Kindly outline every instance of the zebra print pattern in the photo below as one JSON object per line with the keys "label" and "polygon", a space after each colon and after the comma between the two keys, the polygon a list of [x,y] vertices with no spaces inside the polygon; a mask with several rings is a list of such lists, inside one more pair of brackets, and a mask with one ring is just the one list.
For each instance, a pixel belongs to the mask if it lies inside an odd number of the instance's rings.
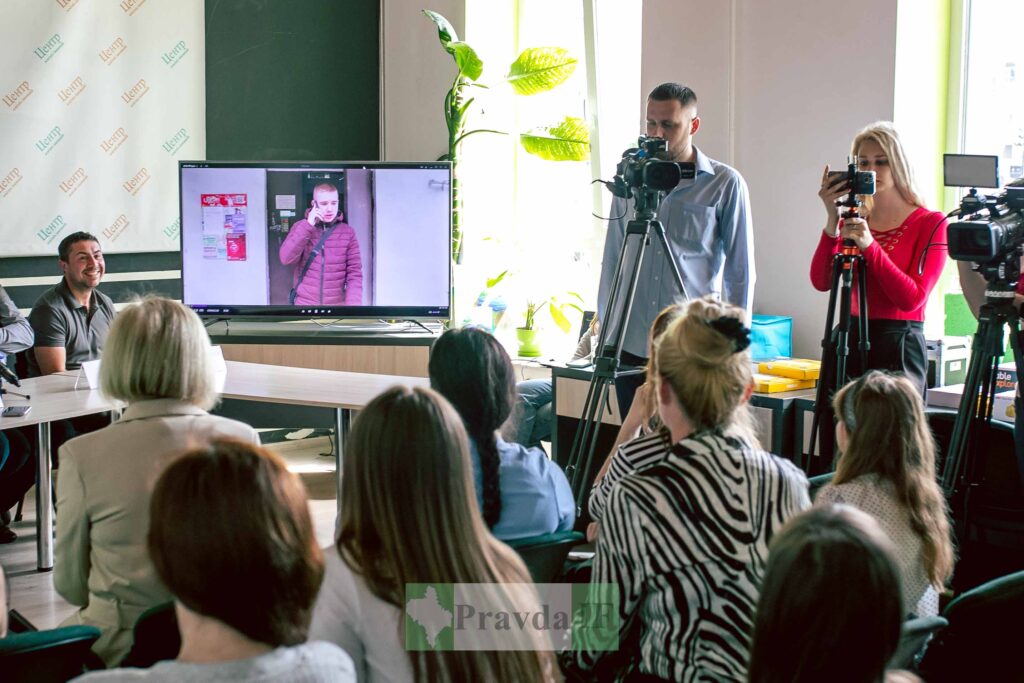
{"label": "zebra print pattern", "polygon": [[616,483],[628,474],[648,466],[664,458],[670,451],[671,437],[667,429],[663,427],[656,431],[623,444],[615,452],[608,470],[603,478],[593,486],[588,503],[589,514],[594,521],[599,521],[603,515],[608,496]]}
{"label": "zebra print pattern", "polygon": [[[719,433],[704,433],[679,441],[661,461],[624,477],[611,492],[601,524],[592,582],[619,584],[621,628],[620,654],[629,660],[617,665],[619,677],[638,672],[676,681],[744,681],[759,586],[768,557],[768,540],[791,517],[810,505],[807,478],[793,464]],[[602,653],[580,652],[576,664],[585,669],[595,668]]]}

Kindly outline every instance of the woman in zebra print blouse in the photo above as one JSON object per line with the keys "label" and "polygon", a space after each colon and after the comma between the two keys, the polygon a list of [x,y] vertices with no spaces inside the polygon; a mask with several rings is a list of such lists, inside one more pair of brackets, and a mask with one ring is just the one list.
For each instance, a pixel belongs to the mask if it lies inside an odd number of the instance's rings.
{"label": "woman in zebra print blouse", "polygon": [[744,681],[759,585],[768,556],[768,542],[775,531],[809,504],[807,479],[795,466],[759,449],[753,439],[736,437],[751,420],[746,404],[753,390],[748,329],[744,326],[742,309],[707,298],[691,302],[685,314],[673,323],[657,343],[654,357],[659,412],[671,436],[662,456],[643,469],[627,474],[614,486],[607,499],[598,538],[592,582],[619,585],[620,640],[617,652],[579,651],[567,665],[568,673],[583,672],[603,680],[640,674],[675,681],[715,680]]}

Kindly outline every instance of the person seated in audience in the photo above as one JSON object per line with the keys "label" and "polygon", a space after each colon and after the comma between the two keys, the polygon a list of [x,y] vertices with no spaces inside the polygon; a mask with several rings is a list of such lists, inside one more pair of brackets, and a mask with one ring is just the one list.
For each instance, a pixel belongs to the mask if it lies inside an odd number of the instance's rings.
{"label": "person seated in audience", "polygon": [[158,576],[174,596],[177,621],[181,637],[181,649],[176,660],[160,662],[149,669],[122,669],[90,674],[76,679],[90,683],[125,681],[278,681],[312,683],[356,680],[351,658],[333,643],[306,641],[313,605],[323,577],[323,556],[315,538],[304,486],[277,455],[243,441],[223,440],[191,451],[171,462],[155,484],[150,505],[147,547]]}
{"label": "person seated in audience", "polygon": [[99,375],[103,394],[128,403],[120,420],[100,430],[73,439],[60,448],[63,472],[57,484],[57,532],[53,578],[56,590],[70,603],[81,607],[64,625],[83,623],[99,627],[103,633],[92,649],[109,665],[118,662],[130,649],[134,622],[144,610],[170,600],[170,593],[157,577],[145,547],[149,502],[153,485],[160,473],[183,452],[220,438],[239,438],[258,445],[258,434],[246,424],[206,413],[217,400],[209,339],[197,314],[181,304],[164,298],[148,298],[123,310],[112,325]]}
{"label": "person seated in audience", "polygon": [[492,646],[482,650],[406,649],[407,629],[414,627],[407,615],[407,586],[420,583],[487,584],[511,610],[537,610],[537,600],[527,569],[516,553],[493,537],[484,524],[476,502],[467,435],[456,410],[433,390],[398,386],[383,393],[358,414],[346,444],[341,496],[341,528],[336,547],[326,550],[325,576],[313,613],[310,638],[337,643],[354,658],[358,681],[493,681],[497,683],[554,680],[559,675],[549,641],[519,643],[534,648],[499,652]]}
{"label": "person seated in audience", "polygon": [[902,578],[904,606],[915,616],[931,616],[938,613],[938,594],[952,574],[955,561],[945,497],[936,480],[935,443],[926,419],[920,394],[916,386],[904,377],[873,370],[842,388],[832,400],[836,417],[836,442],[841,452],[834,477],[816,496],[815,505],[845,503],[873,515],[897,547],[897,559]]}
{"label": "person seated in audience", "polygon": [[507,540],[529,537],[571,529],[575,520],[575,503],[566,475],[542,450],[504,441],[496,431],[510,418],[515,398],[514,370],[507,352],[491,334],[478,328],[468,327],[446,331],[432,346],[428,367],[431,386],[452,403],[461,416],[470,437],[470,446],[477,497],[486,523],[496,537]]}
{"label": "person seated in audience", "polygon": [[[25,429],[9,429],[0,432],[0,544],[12,543],[18,537],[10,527],[11,520],[10,511],[23,497],[34,481],[34,461],[31,443],[25,436]],[[0,364],[7,363],[7,356],[32,348],[34,333],[28,321],[20,312],[4,288],[0,285]]]}
{"label": "person seated in audience", "polygon": [[886,666],[899,645],[903,613],[899,572],[895,559],[896,549],[874,518],[850,506],[828,504],[797,516],[784,526],[772,540],[755,618],[748,679],[749,683],[872,683],[920,680],[904,672],[886,672]]}
{"label": "person seated in audience", "polygon": [[[633,402],[621,426],[611,451],[595,479],[587,507],[594,522],[587,529],[588,541],[596,540],[597,528],[596,524],[602,515],[607,497],[614,484],[627,474],[641,468],[664,455],[671,445],[668,431],[664,429],[658,414],[655,392],[656,370],[655,363],[650,361],[646,369],[645,383],[636,389]],[[648,339],[648,358],[654,359],[654,345],[671,323],[685,311],[682,305],[674,304],[660,311],[652,324]]]}
{"label": "person seated in audience", "polygon": [[599,679],[640,675],[672,680],[742,680],[746,675],[750,631],[771,533],[810,504],[806,477],[791,463],[761,450],[754,439],[737,435],[749,433],[750,416],[747,402],[753,390],[748,328],[744,324],[744,309],[708,298],[691,301],[683,315],[672,323],[655,345],[656,393],[660,415],[672,438],[664,453],[644,468],[624,475],[610,491],[600,525],[591,583],[619,585],[620,646],[617,652],[582,649],[564,661],[569,672]]}

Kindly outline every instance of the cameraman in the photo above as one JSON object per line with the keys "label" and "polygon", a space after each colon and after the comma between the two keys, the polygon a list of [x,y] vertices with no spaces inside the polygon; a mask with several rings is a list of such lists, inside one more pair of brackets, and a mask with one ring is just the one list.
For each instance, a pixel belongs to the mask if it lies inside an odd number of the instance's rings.
{"label": "cameraman", "polygon": [[[810,278],[814,287],[822,292],[830,290],[833,258],[845,239],[852,240],[860,250],[866,264],[869,349],[866,367],[861,367],[858,326],[859,304],[857,293],[859,283],[854,280],[847,362],[847,378],[823,378],[833,389],[873,368],[905,374],[924,397],[926,393],[928,360],[923,328],[924,313],[928,298],[940,276],[946,260],[946,219],[942,213],[928,210],[914,186],[912,172],[898,135],[890,122],[876,122],[861,130],[852,141],[851,152],[857,159],[859,171],[875,171],[875,195],[864,197],[860,217],[841,221],[837,204],[849,190],[848,179],[831,180],[826,164],[818,194],[826,209],[826,222],[810,265]],[[821,454],[828,459],[832,454],[833,432],[824,427],[821,431]],[[823,415],[832,416],[829,406],[818,406]],[[835,355],[834,343],[826,352]],[[823,425],[832,425],[829,419],[821,421]]]}
{"label": "cameraman", "polygon": [[[623,365],[643,366],[647,364],[648,331],[659,312],[680,299],[668,258],[676,261],[689,298],[696,299],[711,293],[745,310],[749,322],[755,277],[752,228],[747,184],[736,170],[708,157],[693,145],[692,139],[700,127],[696,95],[689,87],[670,82],[656,86],[649,95],[646,107],[646,135],[667,139],[669,160],[696,164],[696,177],[683,180],[665,196],[658,211],[672,254],[664,254],[660,241],[652,239],[643,259],[630,316],[625,329],[621,359]],[[613,199],[603,258],[598,297],[598,318],[607,320],[605,311],[625,234],[632,212],[632,200]],[[636,389],[644,380],[643,373],[617,380],[616,390],[621,416],[627,415]]]}

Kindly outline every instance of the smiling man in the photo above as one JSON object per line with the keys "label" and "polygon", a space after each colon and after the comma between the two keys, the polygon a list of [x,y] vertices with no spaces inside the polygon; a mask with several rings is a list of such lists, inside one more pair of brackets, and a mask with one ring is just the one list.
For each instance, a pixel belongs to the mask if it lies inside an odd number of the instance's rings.
{"label": "smiling man", "polygon": [[64,276],[59,283],[38,298],[28,318],[35,333],[35,346],[29,356],[30,376],[48,375],[70,369],[78,369],[84,361],[99,359],[115,311],[112,300],[97,289],[105,271],[103,253],[97,238],[86,232],[75,232],[64,238],[58,247],[59,263]]}

